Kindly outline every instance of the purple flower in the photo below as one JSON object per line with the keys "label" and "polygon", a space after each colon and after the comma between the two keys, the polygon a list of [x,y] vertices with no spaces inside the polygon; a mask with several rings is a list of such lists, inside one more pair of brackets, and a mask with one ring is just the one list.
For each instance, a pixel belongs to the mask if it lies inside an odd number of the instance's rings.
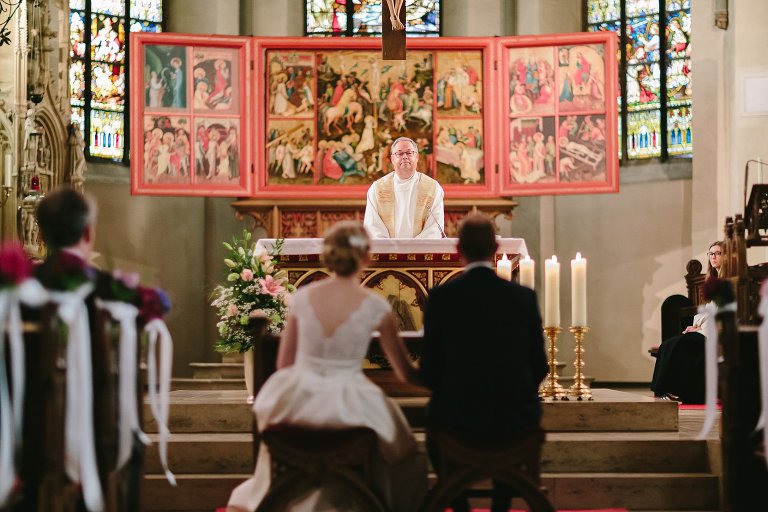
{"label": "purple flower", "polygon": [[15,242],[5,242],[0,247],[0,287],[7,287],[16,286],[32,275],[32,265],[25,253],[21,245]]}

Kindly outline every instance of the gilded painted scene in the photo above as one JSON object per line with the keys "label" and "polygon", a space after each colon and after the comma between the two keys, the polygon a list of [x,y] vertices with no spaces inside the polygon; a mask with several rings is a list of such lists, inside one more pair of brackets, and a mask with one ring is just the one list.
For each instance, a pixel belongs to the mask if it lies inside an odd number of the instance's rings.
{"label": "gilded painted scene", "polygon": [[536,47],[530,48],[510,49],[508,61],[509,69],[509,88],[510,94],[509,103],[510,115],[554,114],[555,102],[555,92],[554,55],[552,47]]}
{"label": "gilded painted scene", "polygon": [[210,183],[227,184],[238,183],[240,179],[240,121],[236,118],[197,118],[195,123],[194,154],[195,182],[200,183],[206,181]]}
{"label": "gilded painted scene", "polygon": [[[389,144],[398,137],[408,136],[418,143],[420,155],[419,170],[432,174],[437,167],[438,179],[453,183],[481,183],[483,179],[482,160],[482,55],[480,51],[458,52],[409,51],[405,62],[381,62],[380,52],[335,50],[311,52],[271,51],[267,53],[268,71],[267,163],[269,185],[309,185],[358,185],[371,183],[391,170],[388,155]],[[452,122],[445,125],[446,139],[440,158],[435,156],[436,112],[438,120],[450,118]],[[443,75],[436,76],[435,58],[444,64]],[[464,173],[461,166],[463,151],[466,146],[472,148],[464,157]],[[481,161],[470,171],[469,159]],[[438,98],[436,86],[442,91]],[[449,130],[455,141],[448,138]]]}

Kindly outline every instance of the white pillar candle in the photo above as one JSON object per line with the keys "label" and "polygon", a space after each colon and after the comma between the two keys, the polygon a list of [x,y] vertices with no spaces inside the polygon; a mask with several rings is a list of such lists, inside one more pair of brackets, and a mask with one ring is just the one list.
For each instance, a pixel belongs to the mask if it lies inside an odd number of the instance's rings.
{"label": "white pillar candle", "polygon": [[511,262],[505,253],[503,256],[497,263],[497,267],[496,269],[497,275],[503,279],[510,281],[512,276],[511,267]]}
{"label": "white pillar candle", "polygon": [[4,177],[3,184],[4,187],[9,188],[11,187],[12,169],[12,156],[10,153],[6,153],[5,156]]}
{"label": "white pillar candle", "polygon": [[572,296],[572,326],[587,326],[587,295],[586,291],[587,287],[586,277],[587,267],[587,260],[581,257],[581,253],[577,253],[575,259],[571,260]]}
{"label": "white pillar candle", "polygon": [[552,258],[545,261],[545,286],[544,290],[545,294],[544,327],[560,327],[559,281],[560,271],[560,264],[557,259],[553,254]]}
{"label": "white pillar candle", "polygon": [[527,254],[519,263],[519,281],[521,285],[535,290],[535,262]]}

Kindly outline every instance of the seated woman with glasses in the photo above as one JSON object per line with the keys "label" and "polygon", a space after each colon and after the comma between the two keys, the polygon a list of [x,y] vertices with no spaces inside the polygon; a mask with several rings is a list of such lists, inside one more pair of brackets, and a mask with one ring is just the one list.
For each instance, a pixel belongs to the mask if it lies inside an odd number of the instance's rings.
{"label": "seated woman with glasses", "polygon": [[419,148],[415,141],[406,137],[400,137],[394,141],[391,147],[391,161],[394,171],[375,181],[368,190],[364,224],[372,238],[445,238],[444,225],[443,189],[438,182],[425,174],[417,171],[419,156]]}
{"label": "seated woman with glasses", "polygon": [[[704,403],[705,386],[704,381],[704,349],[705,337],[701,332],[707,319],[704,314],[698,314],[694,316],[693,324],[685,329],[680,335],[664,340],[659,348],[651,386],[655,396],[667,400],[674,400],[689,404],[699,404]],[[717,277],[721,267],[722,257],[722,242],[718,241],[711,244],[707,253],[708,258],[707,279]]]}

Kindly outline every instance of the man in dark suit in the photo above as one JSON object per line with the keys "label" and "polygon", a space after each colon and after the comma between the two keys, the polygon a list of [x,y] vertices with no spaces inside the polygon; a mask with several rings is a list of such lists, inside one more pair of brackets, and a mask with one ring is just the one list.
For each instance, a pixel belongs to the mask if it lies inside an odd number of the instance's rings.
{"label": "man in dark suit", "polygon": [[[465,264],[464,274],[431,291],[425,308],[424,325],[424,342],[420,365],[422,383],[434,392],[427,409],[428,449],[436,467],[440,456],[434,444],[429,441],[429,427],[447,428],[468,437],[500,441],[514,436],[517,430],[539,424],[541,415],[538,387],[548,371],[540,316],[535,291],[497,277],[492,262],[498,246],[493,225],[487,217],[473,214],[464,220],[459,229],[458,253]],[[512,495],[506,486],[494,481],[493,511],[508,510]],[[465,497],[453,504],[455,512],[469,510]]]}

